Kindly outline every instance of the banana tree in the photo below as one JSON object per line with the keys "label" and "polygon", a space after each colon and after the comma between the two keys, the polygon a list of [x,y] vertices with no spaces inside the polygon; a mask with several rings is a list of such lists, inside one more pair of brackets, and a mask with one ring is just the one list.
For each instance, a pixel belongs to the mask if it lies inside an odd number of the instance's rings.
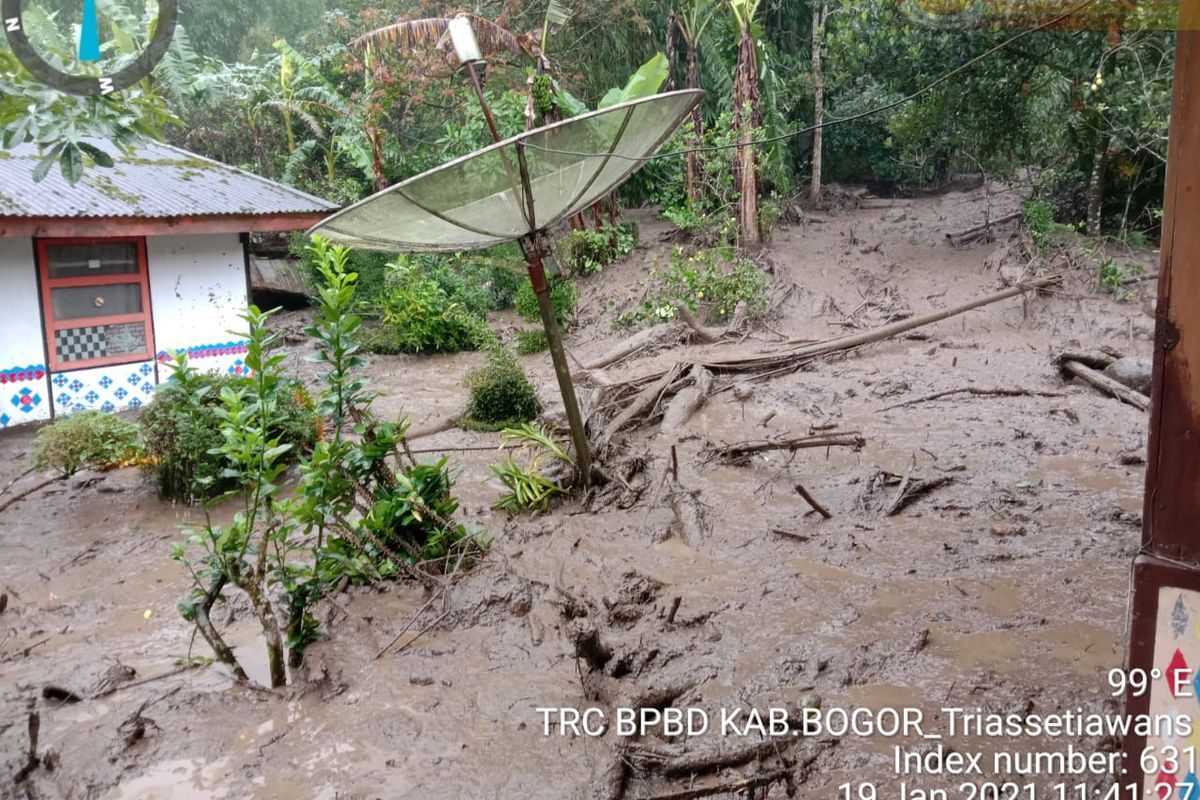
{"label": "banana tree", "polygon": [[[698,53],[698,43],[719,7],[717,0],[689,0],[675,16],[675,23],[683,40],[686,52],[685,88],[692,89],[700,88],[700,69]],[[688,152],[686,159],[686,193],[692,204],[700,200],[700,186],[702,179],[702,167],[698,153]],[[701,108],[697,106],[691,113],[694,146],[702,145],[704,130]]]}
{"label": "banana tree", "polygon": [[762,124],[757,46],[754,30],[756,19],[762,0],[727,0],[737,26],[739,39],[733,98],[733,123],[739,146],[734,161],[734,184],[739,194],[738,209],[739,230],[742,246],[752,250],[759,248],[762,242],[758,216],[759,173],[755,148],[752,144]]}

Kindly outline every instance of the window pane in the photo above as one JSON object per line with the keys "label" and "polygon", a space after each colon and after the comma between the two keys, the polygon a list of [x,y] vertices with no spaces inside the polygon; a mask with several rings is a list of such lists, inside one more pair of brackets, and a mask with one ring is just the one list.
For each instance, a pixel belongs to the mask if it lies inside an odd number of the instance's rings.
{"label": "window pane", "polygon": [[83,361],[127,354],[138,354],[146,351],[146,336],[145,325],[142,321],[103,326],[88,326],[55,331],[55,347],[59,363]]}
{"label": "window pane", "polygon": [[53,288],[51,294],[54,319],[57,321],[137,313],[142,312],[141,285],[136,283]]}
{"label": "window pane", "polygon": [[132,242],[115,242],[117,243],[52,245],[47,247],[47,256],[49,264],[50,279],[102,276],[122,274],[135,274],[139,273],[136,243]]}

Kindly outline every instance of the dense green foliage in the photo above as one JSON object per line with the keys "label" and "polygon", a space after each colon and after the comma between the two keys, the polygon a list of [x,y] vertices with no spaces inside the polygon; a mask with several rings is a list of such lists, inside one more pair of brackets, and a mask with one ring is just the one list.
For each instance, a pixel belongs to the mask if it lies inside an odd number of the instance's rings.
{"label": "dense green foliage", "polygon": [[562,238],[558,244],[558,256],[563,266],[573,274],[579,276],[588,276],[600,273],[604,267],[632,251],[636,243],[637,230],[634,224],[625,224],[617,226],[603,226],[598,230],[579,229],[571,231]]}
{"label": "dense green foliage", "polygon": [[[985,170],[1000,177],[1028,179],[1062,222],[1083,222],[1093,210],[1095,227],[1155,232],[1162,188],[1173,54],[1172,19],[1147,19],[1154,10],[1131,4],[1112,30],[1091,30],[1086,22],[1026,36],[940,83],[934,82],[1045,17],[938,18],[935,5],[888,0],[824,0],[822,87],[826,120],[834,121],[886,106],[886,110],[825,129],[824,170],[828,180],[864,179],[883,192],[936,184],[954,172]],[[42,89],[16,65],[0,39],[0,123],[5,145],[30,140],[45,145],[44,171],[56,164],[72,178],[107,159],[78,143],[89,132],[120,144],[139,132],[161,132],[178,144],[345,203],[490,142],[490,134],[469,85],[435,46],[441,32],[432,27],[400,41],[385,26],[456,11],[421,0],[301,0],[297,3],[216,0],[216,5],[183,8],[177,41],[153,79],[117,98],[73,98]],[[538,124],[651,91],[666,79],[681,87],[693,80],[707,92],[701,115],[668,144],[668,151],[691,145],[729,146],[749,128],[760,139],[803,129],[814,120],[813,1],[793,2],[618,0],[532,4],[503,0],[473,9],[496,25],[480,33],[489,62],[484,75],[488,99],[502,136],[523,130],[527,105]],[[726,224],[740,191],[732,149],[703,152],[689,197],[684,191],[684,157],[654,160],[622,190],[627,203],[656,199],[685,227],[704,227],[713,243],[738,241]],[[756,147],[759,190],[764,198],[789,196],[807,175],[814,140],[806,133]],[[107,36],[105,58],[118,59],[145,39],[155,19],[132,0],[100,0],[102,24],[121,35]],[[75,63],[70,43],[77,6],[62,0],[41,0],[42,7],[62,12],[32,23],[38,45],[77,71],[98,68]],[[661,56],[671,9],[680,21],[675,52]],[[764,226],[778,209],[759,210]]]}
{"label": "dense green foliage", "polygon": [[435,276],[415,265],[401,259],[391,266],[385,288],[378,300],[379,324],[366,343],[368,348],[378,353],[434,353],[476,349],[486,340],[488,333],[485,318],[486,309],[471,308],[465,284],[459,284],[448,290]]}
{"label": "dense green foliage", "polygon": [[548,350],[548,339],[544,329],[525,329],[517,332],[515,344],[515,348],[518,354],[527,355]]}
{"label": "dense green foliage", "polygon": [[[237,392],[246,391],[253,379],[249,377],[220,376],[199,372],[187,364],[186,355],[182,352],[170,364],[172,380],[159,386],[149,404],[143,408],[138,418],[144,443],[144,468],[155,485],[160,496],[189,503],[223,493],[234,485],[234,477],[226,474],[227,460],[219,451],[222,440],[220,424],[223,395],[227,389]],[[268,435],[290,446],[285,464],[311,449],[319,436],[321,424],[312,399],[302,385],[294,379],[282,378],[276,392],[276,405]]]}
{"label": "dense green foliage", "polygon": [[107,470],[126,462],[138,454],[139,438],[137,425],[112,414],[94,410],[83,410],[59,419],[39,430],[33,447],[33,465],[38,470],[52,469],[68,477],[83,468]]}
{"label": "dense green foliage", "polygon": [[497,430],[531,421],[541,412],[542,406],[535,387],[521,366],[507,349],[498,345],[491,348],[486,364],[468,372],[465,382],[470,396],[463,423],[469,427],[487,430]]}
{"label": "dense green foliage", "polygon": [[[578,288],[573,280],[551,280],[549,294],[556,321],[560,328],[567,328],[573,319],[578,300]],[[514,298],[514,306],[518,315],[527,322],[541,322],[540,310],[536,295],[529,281],[524,281],[518,289]]]}
{"label": "dense green foliage", "polygon": [[744,303],[749,316],[759,315],[767,309],[771,282],[752,260],[738,256],[729,248],[712,248],[686,254],[682,247],[676,247],[672,253],[669,265],[664,269],[654,268],[650,273],[655,282],[642,306],[619,313],[615,321],[619,327],[645,321],[656,323],[674,319],[679,305],[700,313],[711,323],[727,321],[740,303]]}

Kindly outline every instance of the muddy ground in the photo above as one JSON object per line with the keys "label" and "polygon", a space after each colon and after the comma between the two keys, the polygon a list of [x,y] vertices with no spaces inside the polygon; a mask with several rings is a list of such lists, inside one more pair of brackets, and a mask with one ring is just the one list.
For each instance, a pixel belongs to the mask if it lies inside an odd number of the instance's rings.
{"label": "muddy ground", "polygon": [[[174,609],[188,582],[167,553],[193,510],[160,502],[135,470],[81,476],[45,488],[0,513],[0,590],[9,596],[0,618],[0,796],[48,798],[586,798],[609,793],[616,737],[543,736],[539,707],[605,706],[664,684],[686,689],[674,706],[709,709],[797,704],[919,708],[936,731],[945,705],[1014,713],[1114,709],[1103,675],[1122,660],[1128,568],[1138,544],[1146,414],[1060,376],[1051,357],[1065,348],[1150,353],[1150,304],[1095,293],[1092,275],[1077,271],[1053,294],[1007,300],[835,359],[717,394],[672,436],[648,425],[631,436],[623,452],[646,457],[639,499],[627,508],[564,503],[543,517],[510,519],[488,508],[499,492],[487,479],[491,451],[457,452],[464,520],[485,528],[493,543],[486,560],[411,628],[441,621],[398,654],[375,657],[429,599],[421,587],[404,583],[343,593],[321,606],[328,639],[315,645],[287,691],[234,685],[218,667],[176,671],[191,644],[191,628]],[[864,208],[846,207],[777,230],[766,258],[776,278],[776,314],[735,347],[748,352],[769,350],[780,337],[820,339],[891,318],[949,307],[997,289],[996,252],[1009,244],[1011,225],[993,242],[952,249],[943,235],[1017,207],[1015,193],[995,187]],[[891,747],[912,739],[798,737],[784,752],[721,774],[663,778],[655,768],[627,775],[626,798],[667,797],[761,772],[786,772],[804,798],[839,797],[839,783],[870,779],[896,797]],[[463,406],[462,377],[479,354],[374,359],[370,371],[382,415],[408,412],[417,430],[432,428]],[[642,213],[642,242],[631,256],[583,283],[583,318],[567,337],[568,349],[585,363],[629,334],[612,328],[609,308],[642,296],[651,264],[666,262],[668,227]],[[830,428],[861,431],[866,447],[763,453],[744,466],[704,462],[705,446]],[[662,479],[674,444],[680,483],[703,512],[699,535],[680,536]],[[951,480],[889,517],[881,511],[896,488],[875,486],[879,471]],[[0,487],[28,467],[32,430],[0,436]],[[40,710],[40,754],[50,760],[18,787],[8,781],[25,758],[27,710]],[[266,672],[251,619],[236,610],[226,624],[252,674]],[[570,638],[592,628],[611,655],[605,677],[588,676]],[[47,682],[91,697],[121,678],[121,664],[148,681],[74,704],[40,697]],[[428,450],[497,444],[498,436],[451,429],[413,443]],[[1052,396],[956,395],[888,410],[895,403],[961,387],[1018,389]],[[642,743],[700,752],[729,751],[746,742],[710,734],[695,740]],[[956,749],[1064,749],[1068,742],[958,740]],[[557,396],[547,356],[526,357],[553,417]],[[623,376],[690,357],[681,347],[621,363]],[[800,482],[833,516],[822,520],[793,489]],[[1072,739],[1083,750],[1111,749],[1113,741]],[[755,796],[783,797],[784,781]],[[603,700],[588,698],[600,680]]]}

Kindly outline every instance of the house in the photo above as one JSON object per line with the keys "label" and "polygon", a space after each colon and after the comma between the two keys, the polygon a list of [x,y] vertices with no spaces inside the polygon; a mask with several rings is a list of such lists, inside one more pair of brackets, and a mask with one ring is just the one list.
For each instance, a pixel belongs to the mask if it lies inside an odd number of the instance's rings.
{"label": "house", "polygon": [[31,177],[39,156],[30,144],[0,151],[0,364],[0,428],[86,409],[114,410],[142,405],[168,373],[162,362],[184,349],[195,368],[239,375],[246,343],[231,331],[242,327],[238,316],[248,304],[249,232],[306,229],[335,208],[319,198],[163,143],[146,142],[125,156],[103,142],[94,142],[115,156],[114,168],[89,168],[74,187],[54,169],[39,183]]}

